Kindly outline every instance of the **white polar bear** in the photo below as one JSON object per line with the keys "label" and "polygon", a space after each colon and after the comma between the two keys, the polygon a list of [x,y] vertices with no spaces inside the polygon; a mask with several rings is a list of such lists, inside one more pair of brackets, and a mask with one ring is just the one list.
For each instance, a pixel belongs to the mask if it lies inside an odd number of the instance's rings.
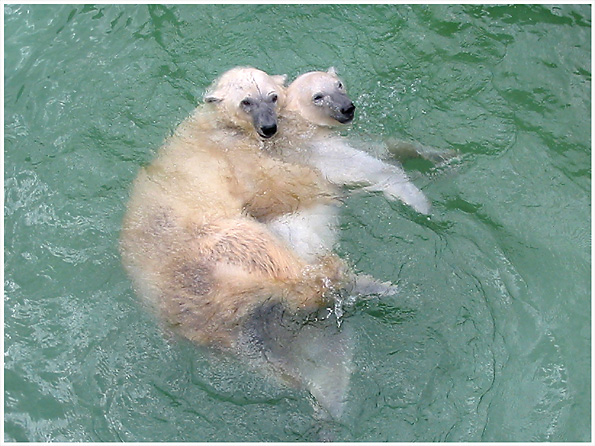
{"label": "white polar bear", "polygon": [[[384,162],[362,151],[351,147],[345,139],[337,136],[329,130],[333,127],[351,122],[354,116],[355,107],[347,95],[344,85],[333,68],[326,72],[315,71],[301,75],[287,88],[286,104],[281,113],[291,122],[290,127],[303,128],[299,132],[310,140],[295,160],[309,165],[319,170],[331,183],[341,185],[363,186],[365,190],[382,192],[390,200],[400,200],[422,214],[429,214],[431,207],[427,198],[409,179],[401,167]],[[314,126],[313,131],[303,130],[304,126]],[[291,159],[295,155],[290,155],[285,151],[286,159]]]}
{"label": "white polar bear", "polygon": [[292,134],[293,143],[280,145],[283,159],[315,167],[332,183],[337,185],[360,186],[369,191],[380,191],[390,200],[398,199],[422,214],[429,214],[431,207],[427,198],[408,178],[401,166],[386,163],[362,151],[351,147],[347,140],[338,136],[331,131],[333,127],[351,122],[356,108],[347,95],[344,85],[333,68],[326,72],[311,72],[301,75],[291,83],[286,92],[286,103],[282,111],[283,127]]}
{"label": "white polar bear", "polygon": [[[410,205],[419,212],[428,214],[430,210],[429,202],[421,191],[411,183],[400,167],[387,164],[350,146],[346,140],[333,134],[329,128],[351,122],[354,116],[355,107],[347,95],[344,86],[332,69],[327,72],[313,72],[300,76],[288,87],[285,106],[281,111],[279,130],[280,135],[266,144],[263,148],[282,161],[311,167],[321,173],[329,182],[338,186],[359,186],[372,191],[381,191],[391,200],[398,199]],[[288,369],[297,372],[308,385],[311,392],[333,417],[340,418],[345,407],[352,367],[352,351],[353,343],[349,325],[344,324],[341,331],[334,327],[310,324],[293,331],[288,343],[287,330],[278,330],[279,318],[274,318],[275,324],[266,323],[262,329],[278,333],[268,339],[282,339],[277,345],[283,345],[281,360],[289,360]],[[339,202],[324,203],[312,201],[296,210],[267,220],[268,228],[287,242],[302,259],[313,265],[331,253],[336,242]],[[352,301],[361,296],[394,294],[398,289],[388,282],[380,282],[369,276],[348,273],[347,294],[341,297]],[[334,320],[339,322],[342,310],[342,301],[338,300],[334,310]],[[296,353],[287,356],[288,350]],[[275,349],[271,349],[270,354],[274,355]]]}
{"label": "white polar bear", "polygon": [[133,185],[121,233],[122,259],[138,293],[174,331],[195,342],[235,353],[255,364],[272,370],[274,375],[306,386],[324,408],[335,417],[340,416],[350,373],[350,345],[330,314],[337,294],[349,280],[344,263],[332,251],[309,262],[267,228],[266,222],[281,215],[288,215],[305,207],[332,204],[335,200],[336,188],[311,167],[274,159],[264,148],[277,132],[277,113],[286,98],[282,79],[252,68],[235,68],[222,75],[205,97],[206,104],[195,111],[166,142],[151,165],[141,170]]}
{"label": "white polar bear", "polygon": [[[279,137],[265,147],[281,160],[316,168],[330,183],[340,186],[358,186],[367,191],[381,191],[390,200],[397,199],[409,205],[422,214],[430,214],[430,203],[423,193],[410,181],[401,167],[384,162],[362,151],[351,147],[347,140],[333,133],[332,128],[353,121],[355,108],[335,70],[331,68],[328,72],[311,72],[301,75],[287,88],[285,105],[281,112]],[[303,258],[312,261],[332,250],[337,234],[338,204],[312,203],[312,206],[302,206],[298,212],[282,215],[268,222],[269,228],[278,235],[289,242]],[[365,276],[359,276],[355,287],[355,294],[380,294],[393,293],[395,288],[387,284],[381,284]]]}

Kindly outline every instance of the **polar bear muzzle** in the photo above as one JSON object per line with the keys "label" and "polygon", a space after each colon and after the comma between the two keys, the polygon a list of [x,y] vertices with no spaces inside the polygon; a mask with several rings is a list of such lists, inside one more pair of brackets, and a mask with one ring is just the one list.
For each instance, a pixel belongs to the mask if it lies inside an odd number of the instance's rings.
{"label": "polar bear muzzle", "polygon": [[249,112],[252,118],[253,126],[259,135],[264,138],[271,138],[277,131],[277,116],[274,102],[273,103],[263,101],[261,102],[254,102],[250,108]]}
{"label": "polar bear muzzle", "polygon": [[355,106],[349,97],[345,93],[341,92],[334,92],[329,95],[329,114],[332,119],[334,119],[340,123],[345,124],[350,122],[354,119]]}

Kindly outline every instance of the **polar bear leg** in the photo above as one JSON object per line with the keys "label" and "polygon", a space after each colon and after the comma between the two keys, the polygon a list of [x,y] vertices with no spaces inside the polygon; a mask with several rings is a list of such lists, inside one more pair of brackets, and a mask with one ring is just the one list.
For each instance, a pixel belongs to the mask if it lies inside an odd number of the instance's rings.
{"label": "polar bear leg", "polygon": [[200,343],[232,346],[244,319],[256,307],[266,302],[281,302],[291,311],[312,311],[326,305],[332,305],[333,290],[343,287],[344,266],[340,260],[332,256],[326,257],[314,265],[307,264],[269,231],[265,225],[246,218],[232,218],[197,227],[187,233],[187,241],[176,246],[176,251],[160,268],[158,287],[160,291],[160,306],[168,321],[179,329],[183,335]]}
{"label": "polar bear leg", "polygon": [[389,164],[351,146],[341,139],[329,137],[314,141],[311,145],[311,157],[309,162],[320,171],[327,180],[334,184],[341,185],[355,185],[364,186],[363,190],[383,192],[386,197],[391,200],[398,199],[423,214],[429,214],[431,206],[424,194],[410,181],[405,172],[400,166]]}

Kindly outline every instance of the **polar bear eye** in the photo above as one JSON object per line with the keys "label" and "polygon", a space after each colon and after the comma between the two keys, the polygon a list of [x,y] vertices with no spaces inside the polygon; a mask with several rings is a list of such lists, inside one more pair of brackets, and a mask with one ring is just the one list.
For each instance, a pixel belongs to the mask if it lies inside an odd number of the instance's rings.
{"label": "polar bear eye", "polygon": [[321,93],[318,93],[314,95],[313,98],[312,97],[314,103],[318,105],[321,104],[324,97],[325,96]]}
{"label": "polar bear eye", "polygon": [[339,81],[337,84],[338,89],[342,90],[344,88],[343,84]]}
{"label": "polar bear eye", "polygon": [[270,98],[270,100],[274,103],[276,103],[278,101],[278,97],[277,94],[272,94]]}
{"label": "polar bear eye", "polygon": [[253,102],[251,99],[247,98],[245,99],[243,99],[240,103],[243,108],[250,108],[248,107],[252,106]]}

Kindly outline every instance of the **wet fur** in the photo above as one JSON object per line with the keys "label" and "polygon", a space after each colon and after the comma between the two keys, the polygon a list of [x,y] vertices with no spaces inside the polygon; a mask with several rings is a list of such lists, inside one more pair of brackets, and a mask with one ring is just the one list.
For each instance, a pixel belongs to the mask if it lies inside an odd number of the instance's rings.
{"label": "wet fur", "polygon": [[[352,338],[348,328],[339,324],[340,312],[333,312],[343,290],[364,294],[394,292],[394,287],[365,276],[355,277],[333,250],[336,234],[339,187],[352,181],[350,170],[356,171],[359,164],[341,161],[331,166],[331,177],[319,148],[319,142],[329,142],[333,149],[350,156],[351,147],[342,152],[341,140],[335,139],[326,119],[321,122],[286,98],[281,78],[243,68],[231,70],[215,83],[207,95],[207,104],[198,108],[163,146],[153,164],[141,170],[134,183],[123,224],[121,239],[122,258],[138,293],[167,324],[181,335],[197,343],[236,353],[250,363],[290,383],[306,386],[331,417],[340,418],[344,409],[352,366]],[[254,121],[236,107],[243,97],[258,98],[272,92],[278,94],[279,111],[286,110],[279,120],[279,135],[264,141],[254,127]],[[336,174],[343,169],[347,172],[346,181],[337,180]],[[333,83],[338,79],[334,73],[328,73]]]}
{"label": "wet fur", "polygon": [[121,243],[123,262],[140,294],[177,332],[197,343],[235,350],[246,319],[264,303],[278,302],[291,311],[315,309],[327,305],[334,289],[343,287],[343,263],[335,256],[329,255],[312,264],[305,262],[267,228],[265,222],[280,215],[293,212],[310,203],[332,203],[336,194],[334,188],[310,168],[273,159],[263,149],[263,143],[242,113],[230,113],[239,84],[244,95],[253,88],[264,91],[274,89],[282,102],[283,88],[279,80],[260,75],[246,83],[246,72],[238,71],[216,82],[213,91],[219,99],[197,109],[164,145],[153,163],[140,171],[134,183],[123,224]]}
{"label": "wet fur", "polygon": [[[338,135],[333,129],[342,123],[332,118],[340,105],[332,105],[332,98],[338,95],[345,96],[345,88],[333,68],[326,72],[310,72],[300,76],[287,88],[286,104],[282,112],[280,127],[281,131],[276,143],[270,147],[273,155],[284,161],[303,165],[316,169],[329,182],[338,186],[357,186],[365,190],[382,192],[388,200],[400,200],[422,214],[429,214],[431,208],[429,200],[409,179],[403,169],[398,164],[390,164],[375,158],[364,151],[354,148],[348,140]],[[316,105],[312,98],[318,94],[325,94],[324,106]]]}

